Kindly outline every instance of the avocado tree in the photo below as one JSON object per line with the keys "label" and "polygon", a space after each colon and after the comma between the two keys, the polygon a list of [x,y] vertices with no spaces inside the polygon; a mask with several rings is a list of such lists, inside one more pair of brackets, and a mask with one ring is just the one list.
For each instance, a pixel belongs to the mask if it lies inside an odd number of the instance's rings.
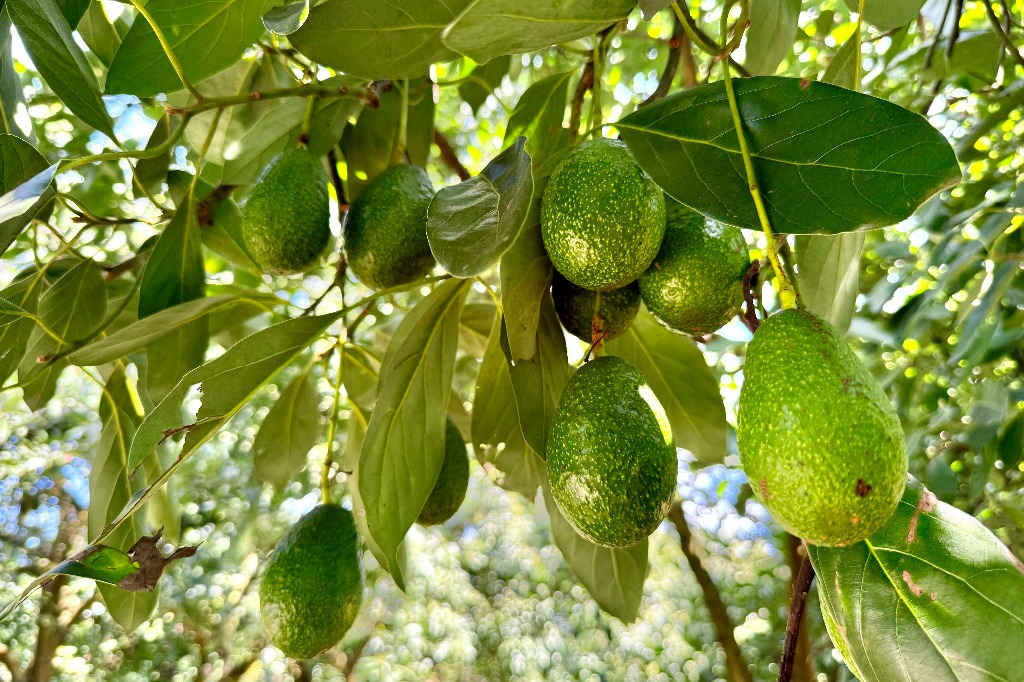
{"label": "avocado tree", "polygon": [[[643,623],[663,587],[691,571],[709,615],[711,647],[722,662],[689,679],[813,679],[815,667],[864,680],[1015,680],[1024,660],[1024,448],[1024,208],[1022,2],[932,0],[635,2],[275,0],[8,0],[0,4],[0,395],[5,411],[63,416],[59,430],[7,433],[0,453],[11,480],[0,489],[10,533],[0,526],[0,549],[25,539],[25,476],[74,478],[58,463],[40,468],[27,454],[48,444],[57,453],[88,443],[87,503],[63,492],[49,539],[20,547],[35,570],[12,577],[0,622],[39,608],[34,659],[12,642],[0,644],[0,661],[13,680],[49,678],[56,649],[95,600],[131,641],[151,618],[161,589],[179,585],[188,611],[189,565],[237,560],[181,531],[226,498],[250,500],[234,519],[273,537],[238,593],[258,592],[255,652],[272,645],[294,660],[320,658],[326,675],[350,676],[371,635],[335,655],[365,614],[395,608],[427,570],[415,528],[439,525],[447,538],[487,485],[521,518],[544,514],[560,563],[605,615],[592,622]],[[719,476],[718,498],[735,482],[737,512],[765,518],[770,547],[791,560],[775,581],[793,598],[786,625],[770,636],[772,663],[748,662],[717,581],[730,570],[704,553],[695,473]],[[491,632],[496,665],[475,670],[484,678],[520,675]],[[76,612],[53,611],[62,589],[96,583]],[[313,495],[289,530],[260,516]],[[667,533],[677,533],[686,568],[659,560]],[[653,655],[665,675],[685,676],[668,649]],[[219,670],[227,680],[242,676],[259,653]],[[90,411],[98,424],[92,441],[80,435]],[[179,500],[205,499],[184,512]]]}

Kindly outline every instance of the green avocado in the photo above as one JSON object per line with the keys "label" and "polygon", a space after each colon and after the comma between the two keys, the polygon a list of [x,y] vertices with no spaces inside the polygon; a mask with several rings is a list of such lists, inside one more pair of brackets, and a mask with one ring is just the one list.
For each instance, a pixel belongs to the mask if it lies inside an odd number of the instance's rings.
{"label": "green avocado", "polygon": [[780,312],[764,321],[748,346],[738,408],[737,440],[743,466],[757,498],[786,530],[816,545],[843,546],[862,541],[883,526],[894,512],[903,493],[908,466],[904,437],[898,416],[880,386],[831,324],[807,311],[794,309]]}
{"label": "green avocado", "polygon": [[743,278],[749,267],[749,254],[741,229],[712,221],[666,195],[667,220],[665,236],[657,256],[639,280],[641,297],[650,312],[668,328],[690,335],[699,336],[714,332],[739,313],[743,300]]}
{"label": "green avocado", "polygon": [[595,291],[579,287],[568,281],[559,273],[555,271],[552,292],[554,306],[559,319],[565,329],[586,343],[595,343],[600,340],[608,341],[619,336],[627,330],[636,316],[640,303],[640,289],[636,282],[608,292]]}
{"label": "green avocado", "polygon": [[633,545],[647,538],[667,515],[676,488],[677,458],[670,425],[664,410],[640,371],[625,360],[606,355],[587,363],[573,375],[565,389],[555,413],[547,447],[548,478],[552,495],[561,513],[581,535],[597,544],[610,547],[623,547]]}
{"label": "green avocado", "polygon": [[310,658],[337,644],[353,624],[361,605],[363,589],[363,576],[359,556],[356,528],[352,513],[335,504],[319,505],[301,518],[282,538],[268,562],[260,587],[261,619],[270,641],[288,656],[299,659]]}
{"label": "green avocado", "polygon": [[293,149],[284,152],[269,164],[251,190],[245,209],[243,224],[243,236],[248,249],[268,273],[289,274],[304,272],[318,263],[331,238],[327,178],[320,161],[304,149]]}
{"label": "green avocado", "polygon": [[469,463],[465,443],[459,430],[452,420],[448,417],[445,436],[445,454],[443,464],[434,487],[417,520],[420,524],[426,526],[442,524],[452,517],[460,507],[465,498],[468,486],[469,474]]}
{"label": "green avocado", "polygon": [[646,269],[657,253],[665,232],[665,205],[663,192],[636,163],[623,142],[605,138],[597,138],[584,143],[569,153],[553,173],[544,191],[541,209],[542,240],[554,266],[570,282],[587,289],[606,291],[622,287],[637,279]]}
{"label": "green avocado", "polygon": [[357,197],[350,207],[344,229],[346,255],[349,267],[358,279],[371,288],[377,290],[403,285],[425,276],[434,268],[435,260],[430,249],[426,231],[427,209],[434,192],[426,171],[417,166],[404,164],[390,168],[373,180]]}

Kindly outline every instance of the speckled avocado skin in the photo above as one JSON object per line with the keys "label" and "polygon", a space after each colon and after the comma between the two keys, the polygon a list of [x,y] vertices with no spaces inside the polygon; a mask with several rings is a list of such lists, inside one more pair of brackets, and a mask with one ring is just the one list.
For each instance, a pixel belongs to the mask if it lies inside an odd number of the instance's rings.
{"label": "speckled avocado skin", "polygon": [[612,547],[630,546],[647,538],[668,514],[676,485],[677,469],[676,452],[667,416],[639,370],[619,357],[605,356],[589,362],[574,374],[564,391],[554,417],[547,448],[548,477],[552,495],[563,515],[582,536],[600,545]]}
{"label": "speckled avocado skin", "polygon": [[268,273],[287,274],[304,272],[318,263],[331,237],[327,178],[320,161],[303,149],[293,149],[284,152],[270,163],[251,191],[245,209],[243,233],[246,244],[252,254]]}
{"label": "speckled avocado skin", "polygon": [[818,546],[846,546],[867,538],[884,525],[895,510],[904,490],[908,465],[903,432],[896,412],[882,389],[837,331],[820,317],[804,310],[786,310],[769,317],[760,327],[748,347],[738,410],[737,435],[742,464],[757,498],[786,530]]}
{"label": "speckled avocado skin", "polygon": [[667,220],[665,237],[655,259],[639,280],[641,296],[649,311],[663,324],[669,328],[689,335],[700,336],[716,331],[734,317],[739,311],[743,301],[743,278],[749,266],[749,254],[741,229],[712,221],[666,195]]}
{"label": "speckled avocado skin", "polygon": [[452,420],[448,417],[445,438],[445,457],[436,483],[417,520],[422,525],[428,526],[442,524],[452,517],[460,507],[466,496],[469,477],[469,463],[465,443],[457,427]]}
{"label": "speckled avocado skin", "polygon": [[640,303],[640,292],[638,283],[633,282],[621,288],[606,292],[593,291],[576,286],[555,271],[552,289],[552,295],[555,309],[560,321],[565,329],[586,343],[593,343],[601,339],[605,341],[618,337],[628,329],[638,312]]}
{"label": "speckled avocado skin", "polygon": [[636,164],[624,143],[606,138],[597,138],[581,144],[565,158],[552,175],[544,192],[541,209],[542,237],[554,267],[571,282],[586,289],[606,291],[624,286],[635,280],[647,267],[655,257],[665,232],[665,209],[663,193],[650,177]]}
{"label": "speckled avocado skin", "polygon": [[390,168],[372,181],[358,196],[350,207],[344,230],[346,255],[350,269],[361,282],[376,290],[403,285],[427,275],[435,265],[426,234],[427,209],[434,192],[426,171],[417,166],[403,164]]}
{"label": "speckled avocado skin", "polygon": [[358,613],[362,600],[363,582],[355,524],[352,514],[337,504],[319,505],[301,518],[281,539],[268,563],[260,587],[261,619],[270,641],[288,656],[299,659],[308,659],[337,644],[352,625]]}

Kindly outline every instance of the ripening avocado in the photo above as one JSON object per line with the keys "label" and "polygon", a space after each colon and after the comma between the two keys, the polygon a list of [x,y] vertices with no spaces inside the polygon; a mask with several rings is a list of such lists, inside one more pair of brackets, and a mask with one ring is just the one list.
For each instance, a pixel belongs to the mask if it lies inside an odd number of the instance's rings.
{"label": "ripening avocado", "polygon": [[251,253],[267,272],[277,274],[290,274],[304,272],[318,263],[331,238],[327,178],[320,161],[304,149],[291,149],[276,157],[266,168],[251,190],[245,209],[243,224],[244,240]]}
{"label": "ripening avocado", "polygon": [[595,543],[610,547],[630,546],[647,538],[667,515],[676,486],[677,460],[671,428],[664,410],[638,368],[615,356],[606,356],[588,362],[573,375],[565,389],[555,413],[547,446],[548,478],[553,498],[562,514],[580,534]]}
{"label": "ripening avocado", "polygon": [[721,224],[705,217],[666,195],[667,220],[665,236],[658,253],[648,269],[639,279],[641,297],[650,312],[669,329],[691,335],[700,336],[717,331],[739,312],[743,301],[743,278],[749,266],[749,256],[745,240],[739,228]]}
{"label": "ripening avocado", "polygon": [[443,464],[434,487],[417,520],[420,524],[426,526],[442,524],[452,517],[460,507],[465,498],[468,486],[469,474],[469,462],[465,443],[459,430],[452,420],[448,417],[445,435],[445,454]]}
{"label": "ripening avocado", "polygon": [[299,659],[310,658],[337,644],[353,624],[362,602],[363,582],[355,523],[352,513],[335,504],[325,504],[316,507],[304,516],[283,536],[269,560],[260,587],[261,619],[270,641],[288,656]]}
{"label": "ripening avocado", "polygon": [[426,171],[418,166],[403,164],[388,169],[373,180],[356,198],[349,210],[344,230],[345,251],[349,267],[358,279],[371,288],[377,290],[403,285],[425,276],[434,268],[435,260],[430,249],[426,230],[427,208],[435,193]]}
{"label": "ripening avocado", "polygon": [[657,253],[665,232],[665,205],[663,192],[635,162],[625,144],[618,140],[596,138],[582,144],[567,155],[551,176],[542,198],[541,217],[543,242],[555,268],[571,282],[586,289],[606,291],[622,287],[636,280],[646,269]]}
{"label": "ripening avocado", "polygon": [[595,291],[578,287],[555,271],[552,289],[553,303],[559,319],[566,330],[586,343],[595,343],[601,340],[610,340],[619,336],[627,330],[637,315],[640,303],[640,289],[636,282],[608,292]]}
{"label": "ripening avocado", "polygon": [[743,466],[757,498],[787,531],[819,546],[845,546],[864,540],[884,525],[897,507],[905,486],[908,464],[903,431],[894,408],[880,386],[831,324],[809,311],[783,310],[764,321],[748,346],[738,409],[737,439]]}

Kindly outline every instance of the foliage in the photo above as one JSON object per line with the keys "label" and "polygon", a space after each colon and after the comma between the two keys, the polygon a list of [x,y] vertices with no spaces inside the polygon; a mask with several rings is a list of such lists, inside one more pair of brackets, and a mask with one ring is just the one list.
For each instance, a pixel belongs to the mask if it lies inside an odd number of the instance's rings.
{"label": "foliage", "polygon": [[[905,432],[913,481],[891,523],[864,544],[809,552],[820,574],[822,607],[808,610],[812,666],[832,679],[845,679],[888,680],[876,652],[913,680],[945,647],[965,627],[955,663],[1013,676],[1024,653],[985,631],[1021,629],[1021,614],[995,594],[1019,588],[1024,539],[1024,243],[1022,2],[863,2],[811,2],[573,3],[468,1],[131,1],[8,0],[0,5],[0,554],[5,604],[53,568],[38,594],[0,621],[0,673],[13,679],[170,677],[308,676],[311,664],[286,662],[264,640],[253,588],[275,540],[324,494],[352,508],[365,547],[368,592],[359,620],[338,647],[317,659],[323,677],[554,678],[725,678],[739,655],[753,680],[775,675],[796,548],[754,500],[739,466],[732,427],[749,329],[791,296],[839,328],[892,400]],[[587,347],[561,330],[548,292],[553,272],[541,238],[540,205],[548,179],[569,148],[598,135],[621,136],[638,164],[672,197],[722,222],[743,227],[756,266],[748,274],[747,311],[716,333],[692,340],[668,331],[642,310],[626,334],[595,349],[633,362],[666,410],[680,454],[679,491],[695,544],[662,526],[642,545],[615,551],[585,541],[558,513],[547,488],[544,458],[553,410]],[[339,247],[347,205],[386,168],[404,160],[426,168],[437,192],[425,220],[437,268],[429,277],[375,293],[353,279]],[[301,276],[264,275],[250,254],[241,230],[246,198],[263,168],[282,151],[305,145],[329,173],[334,237],[328,257]],[[428,531],[413,525],[441,469],[446,418],[456,422],[477,456],[465,505],[446,525]],[[168,566],[153,593],[91,583],[126,580],[128,549],[163,526],[166,543],[199,551]],[[966,585],[977,566],[997,565],[1000,573]],[[884,616],[876,629],[855,617],[865,607]],[[938,608],[956,596],[957,619]],[[708,572],[679,571],[682,558]]]}

